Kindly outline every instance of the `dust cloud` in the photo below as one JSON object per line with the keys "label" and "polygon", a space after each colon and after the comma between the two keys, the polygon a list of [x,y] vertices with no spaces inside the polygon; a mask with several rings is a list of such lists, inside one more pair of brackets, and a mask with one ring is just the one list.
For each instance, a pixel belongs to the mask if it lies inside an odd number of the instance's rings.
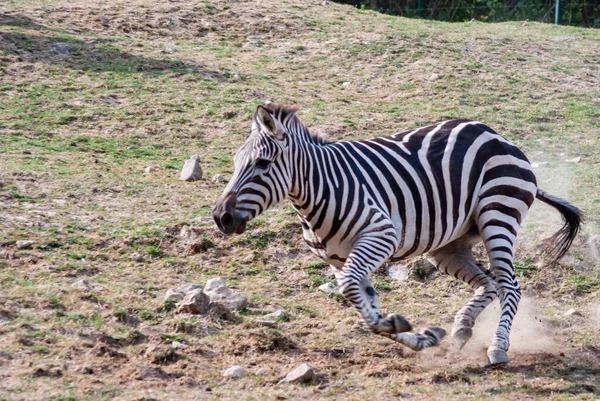
{"label": "dust cloud", "polygon": [[[528,297],[523,297],[520,302],[519,309],[513,323],[510,340],[511,341],[510,352],[518,352],[527,353],[544,352],[557,354],[563,351],[564,346],[553,337],[553,327],[547,322],[543,316],[540,308],[537,303],[541,301]],[[473,329],[473,336],[469,342],[465,346],[462,351],[464,353],[480,352],[482,348],[486,349],[490,346],[499,322],[501,312],[499,302],[497,299],[481,314],[477,320]]]}

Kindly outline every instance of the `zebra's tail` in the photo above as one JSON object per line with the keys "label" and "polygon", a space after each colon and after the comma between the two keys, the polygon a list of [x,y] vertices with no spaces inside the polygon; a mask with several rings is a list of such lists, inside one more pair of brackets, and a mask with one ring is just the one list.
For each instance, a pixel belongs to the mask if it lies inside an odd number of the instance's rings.
{"label": "zebra's tail", "polygon": [[565,255],[579,231],[584,220],[584,216],[582,211],[573,205],[558,197],[550,194],[545,191],[538,188],[536,198],[549,205],[557,209],[562,215],[564,223],[563,227],[551,237],[549,245],[545,249],[543,253],[550,258],[551,262],[555,262]]}

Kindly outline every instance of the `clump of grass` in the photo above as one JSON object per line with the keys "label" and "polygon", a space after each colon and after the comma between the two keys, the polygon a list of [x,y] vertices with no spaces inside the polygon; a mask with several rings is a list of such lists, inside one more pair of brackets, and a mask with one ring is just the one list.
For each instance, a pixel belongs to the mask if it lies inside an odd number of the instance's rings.
{"label": "clump of grass", "polygon": [[145,248],[145,252],[150,256],[159,258],[163,256],[164,254],[163,250],[156,246],[149,246]]}

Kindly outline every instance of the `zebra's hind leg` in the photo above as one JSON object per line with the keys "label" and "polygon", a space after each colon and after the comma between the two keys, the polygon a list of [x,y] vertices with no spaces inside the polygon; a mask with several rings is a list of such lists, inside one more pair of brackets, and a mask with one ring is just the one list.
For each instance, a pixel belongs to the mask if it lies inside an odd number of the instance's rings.
{"label": "zebra's hind leg", "polygon": [[478,224],[490,261],[491,269],[495,276],[497,284],[501,310],[501,316],[498,327],[493,338],[492,343],[487,352],[489,363],[493,365],[508,362],[508,352],[510,344],[510,335],[513,319],[517,312],[521,296],[521,291],[513,268],[513,249],[521,218],[525,216],[526,210],[515,217],[497,211],[480,214]]}
{"label": "zebra's hind leg", "polygon": [[473,296],[469,301],[455,316],[451,334],[459,347],[461,348],[468,342],[472,335],[472,329],[478,316],[497,296],[496,284],[493,274],[485,269],[477,263],[472,253],[471,246],[467,241],[457,241],[449,244],[440,249],[428,254],[428,258],[439,270],[460,280],[470,285],[475,291]]}
{"label": "zebra's hind leg", "polygon": [[[397,314],[390,314],[385,318],[380,318],[375,326],[371,326],[371,330],[377,334],[388,333],[392,334],[405,332],[413,330],[410,324],[405,318]],[[378,314],[380,309],[377,294],[368,277],[365,276],[361,281],[361,288],[366,298],[372,309],[378,311]]]}

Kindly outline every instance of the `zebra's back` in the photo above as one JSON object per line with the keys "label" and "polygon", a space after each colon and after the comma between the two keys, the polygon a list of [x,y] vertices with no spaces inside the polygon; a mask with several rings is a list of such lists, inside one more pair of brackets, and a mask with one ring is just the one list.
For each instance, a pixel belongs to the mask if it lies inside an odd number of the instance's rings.
{"label": "zebra's back", "polygon": [[[536,181],[527,158],[519,149],[482,123],[468,120],[451,120],[425,127],[379,138],[330,144],[331,152],[345,158],[346,163],[337,163],[337,171],[334,167],[328,171],[334,181],[340,183],[354,181],[339,175],[344,174],[357,178],[349,191],[338,190],[338,207],[329,210],[342,221],[347,221],[346,217],[353,206],[352,197],[339,196],[340,193],[361,192],[375,203],[374,207],[386,210],[399,234],[400,242],[393,258],[400,258],[420,254],[436,249],[465,234],[474,223],[474,214],[478,213],[477,205],[481,197],[488,197],[496,203],[501,196],[512,205],[516,204],[507,199],[513,197],[524,202],[515,206],[522,218],[535,197]],[[368,202],[362,201],[362,207],[369,207]]]}

